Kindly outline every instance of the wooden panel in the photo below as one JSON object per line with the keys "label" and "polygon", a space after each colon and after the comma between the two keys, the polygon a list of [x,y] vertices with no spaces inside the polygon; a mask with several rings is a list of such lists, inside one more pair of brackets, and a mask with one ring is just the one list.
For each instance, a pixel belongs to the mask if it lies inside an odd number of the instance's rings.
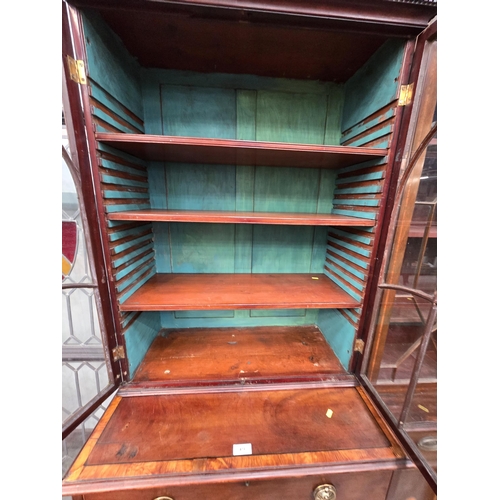
{"label": "wooden panel", "polygon": [[[118,32],[133,55],[138,56],[141,66],[156,68],[173,68],[183,70],[196,70],[208,73],[213,72],[254,74],[268,76],[329,81],[346,81],[383,42],[384,38],[357,34],[339,33],[329,30],[304,30],[290,27],[249,22],[245,17],[244,22],[229,23],[216,19],[212,14],[209,19],[201,19],[199,14],[192,17],[177,16],[173,14],[162,16],[155,13],[134,11],[132,16],[117,9],[103,13],[112,28]],[[143,26],[148,26],[148,36],[144,36]]]}
{"label": "wooden panel", "polygon": [[315,325],[294,327],[212,328],[198,328],[163,330],[154,341],[134,376],[133,383],[152,382],[155,386],[161,382],[193,383],[191,381],[222,381],[254,380],[311,376],[320,374],[341,375],[345,374],[344,370],[319,329]]}
{"label": "wooden panel", "polygon": [[[177,460],[210,457],[233,457],[233,443],[252,443],[252,455],[259,455],[318,451],[389,447],[390,443],[368,410],[355,388],[338,388],[332,389],[317,389],[260,391],[250,392],[242,390],[233,392],[132,397],[122,399],[87,460],[87,465],[151,462],[161,460]],[[333,411],[330,418],[325,414],[329,408]]]}
{"label": "wooden panel", "polygon": [[123,134],[99,133],[95,135],[100,143],[107,145],[134,156],[147,160],[188,163],[247,165],[256,165],[323,168],[340,168],[366,161],[386,156],[388,150],[373,148],[360,148],[344,146],[330,146],[264,142],[184,137],[161,136],[140,134]]}
{"label": "wooden panel", "polygon": [[[402,451],[361,391],[354,387],[327,386],[327,381],[299,386],[268,384],[250,388],[228,387],[204,392],[182,389],[168,394],[161,391],[149,396],[146,392],[136,397],[132,393],[114,398],[72,467],[63,481],[63,494],[115,493],[121,490],[148,492],[148,488],[167,488],[181,486],[225,485],[239,481],[285,480],[309,477],[317,484],[315,477],[321,477],[338,486],[346,498],[350,490],[342,488],[342,478],[354,477],[358,483],[371,478],[370,486],[381,500],[390,475],[384,475],[384,489],[379,481],[383,473],[409,465]],[[252,455],[233,457],[233,444],[252,443]],[[183,460],[168,457],[186,456]],[[269,449],[274,451],[270,454],[261,454]],[[366,491],[353,488],[353,492]],[[292,451],[301,449],[314,451]]]}
{"label": "wooden panel", "polygon": [[261,308],[265,309],[282,308],[346,308],[357,307],[359,303],[338,287],[328,278],[323,275],[299,274],[156,274],[131,297],[120,306],[121,311],[134,310],[177,310],[238,309]]}
{"label": "wooden panel", "polygon": [[[313,491],[320,484],[333,484],[336,488],[338,500],[385,500],[387,487],[391,476],[391,470],[374,471],[339,474],[325,473],[308,477],[296,477],[284,479],[273,479],[261,480],[251,477],[248,481],[230,482],[226,481],[218,484],[212,484],[181,486],[171,486],[160,488],[151,488],[142,490],[120,491],[119,496],[121,500],[150,500],[163,496],[169,496],[175,500],[223,499],[228,498],[235,500],[308,500],[313,498]],[[85,494],[85,500],[117,500],[116,492]],[[404,497],[396,497],[390,500],[399,500]],[[417,500],[431,500],[425,497]]]}
{"label": "wooden panel", "polygon": [[206,210],[141,210],[114,213],[109,215],[110,220],[181,222],[223,223],[256,224],[297,225],[334,226],[372,226],[373,222],[369,220],[346,216],[330,214],[289,213],[267,212],[237,212]]}

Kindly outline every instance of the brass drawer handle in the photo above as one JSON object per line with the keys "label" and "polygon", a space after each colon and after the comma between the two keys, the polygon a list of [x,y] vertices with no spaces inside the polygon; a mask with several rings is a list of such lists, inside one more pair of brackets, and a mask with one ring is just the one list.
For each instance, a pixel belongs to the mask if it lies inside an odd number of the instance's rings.
{"label": "brass drawer handle", "polygon": [[314,491],[314,500],[336,500],[336,490],[334,486],[330,484],[323,484],[316,487]]}
{"label": "brass drawer handle", "polygon": [[159,496],[161,497],[157,497],[152,500],[174,500],[170,497],[164,496]]}

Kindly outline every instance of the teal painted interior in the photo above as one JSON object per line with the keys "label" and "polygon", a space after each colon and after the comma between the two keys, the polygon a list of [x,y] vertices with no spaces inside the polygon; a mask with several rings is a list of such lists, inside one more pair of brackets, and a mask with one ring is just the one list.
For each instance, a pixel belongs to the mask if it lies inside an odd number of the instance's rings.
{"label": "teal painted interior", "polygon": [[163,328],[228,327],[276,326],[296,326],[317,324],[318,316],[318,309],[308,309],[306,310],[242,310],[220,311],[185,311],[161,312],[161,324]]}
{"label": "teal painted interior", "polygon": [[[157,102],[145,104],[146,132],[172,135],[269,141],[321,143],[340,139],[340,115],[343,93],[340,85],[256,77],[248,75],[204,75],[188,72],[153,70],[142,70],[143,93]],[[149,188],[152,208],[327,213],[331,212],[336,176],[335,170],[323,169],[160,163],[150,165]],[[183,273],[244,272],[266,273],[271,272],[322,272],[326,249],[326,228],[254,225],[244,226],[229,224],[166,224],[155,224],[155,246],[158,271]]]}
{"label": "teal painted interior", "polygon": [[82,16],[85,35],[88,70],[90,77],[116,99],[127,107],[140,118],[144,118],[140,74],[140,67],[136,60],[130,55],[119,38],[110,30],[99,15],[89,10]]}
{"label": "teal painted interior", "polygon": [[161,328],[160,316],[160,312],[143,312],[130,326],[125,332],[124,336],[126,345],[130,373],[131,378],[144,357],[148,349]]}
{"label": "teal painted interior", "polygon": [[345,369],[348,370],[349,362],[351,358],[355,336],[355,328],[338,310],[319,310],[318,315],[317,324],[324,336]]}
{"label": "teal painted interior", "polygon": [[[85,20],[89,75],[103,88],[144,120],[144,133],[248,140],[337,145],[355,134],[350,132],[342,140],[342,132],[357,126],[356,133],[370,127],[360,122],[395,99],[404,44],[402,40],[390,40],[345,84],[259,77],[253,75],[205,74],[183,71],[140,68],[116,37],[108,31],[99,17],[89,13]],[[381,192],[377,186],[344,187],[345,181],[337,181],[337,171],[327,169],[185,164],[150,162],[148,168],[149,203],[152,208],[328,213],[335,212],[374,218],[378,209],[378,201],[368,197]],[[153,223],[156,272],[198,273],[207,272],[305,272],[330,274],[324,271],[328,228],[317,227],[216,224]],[[160,328],[286,325],[318,324],[345,368],[349,365],[355,328],[337,310],[238,310],[234,311],[189,311],[144,313],[127,329],[125,337],[132,374]],[[368,194],[363,201],[354,200],[350,209],[336,208],[335,194]],[[328,247],[335,253],[366,269],[366,264],[347,253]],[[356,212],[356,206],[373,208],[373,212]],[[126,185],[129,181],[110,176],[110,180]],[[132,207],[125,204],[113,206],[114,211]],[[361,165],[351,168],[353,178]]]}
{"label": "teal painted interior", "polygon": [[345,95],[344,112],[342,118],[342,131],[346,131],[396,99],[399,82],[399,76],[406,41],[398,39],[390,39],[381,46],[365,65],[360,68],[345,84]]}

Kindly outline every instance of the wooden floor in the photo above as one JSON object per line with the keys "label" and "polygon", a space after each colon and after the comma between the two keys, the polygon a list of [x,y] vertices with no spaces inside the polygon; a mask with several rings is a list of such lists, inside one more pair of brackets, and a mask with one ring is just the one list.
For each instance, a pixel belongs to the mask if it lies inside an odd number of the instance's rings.
{"label": "wooden floor", "polygon": [[131,384],[152,385],[170,384],[174,382],[187,384],[212,382],[225,383],[244,380],[257,380],[324,379],[346,378],[347,374],[317,326],[285,326],[230,328],[197,328],[162,330],[159,336],[155,339],[135,374]]}

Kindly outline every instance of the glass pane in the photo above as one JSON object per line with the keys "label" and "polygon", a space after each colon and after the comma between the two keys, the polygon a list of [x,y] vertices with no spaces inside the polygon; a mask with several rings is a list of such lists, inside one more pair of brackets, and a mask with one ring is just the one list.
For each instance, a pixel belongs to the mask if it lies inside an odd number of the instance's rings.
{"label": "glass pane", "polygon": [[[434,470],[436,466],[437,442],[437,330],[433,300],[437,291],[437,134],[407,172],[401,177],[405,182],[396,217],[396,226],[387,257],[387,266],[383,279],[388,288],[383,291],[375,322],[372,326],[373,336],[372,352],[367,370],[367,376],[401,429],[405,431]],[[433,122],[438,118],[435,110]]]}
{"label": "glass pane", "polygon": [[[110,385],[112,376],[106,362],[102,334],[97,308],[98,295],[95,287],[77,288],[83,284],[92,284],[93,280],[76,186],[67,163],[62,159],[62,282],[64,287],[62,291],[62,420],[63,424],[77,412]],[[109,402],[109,399],[101,405],[76,429],[63,441],[63,475],[85,442]],[[63,125],[62,141],[64,148],[68,147],[66,130]]]}

